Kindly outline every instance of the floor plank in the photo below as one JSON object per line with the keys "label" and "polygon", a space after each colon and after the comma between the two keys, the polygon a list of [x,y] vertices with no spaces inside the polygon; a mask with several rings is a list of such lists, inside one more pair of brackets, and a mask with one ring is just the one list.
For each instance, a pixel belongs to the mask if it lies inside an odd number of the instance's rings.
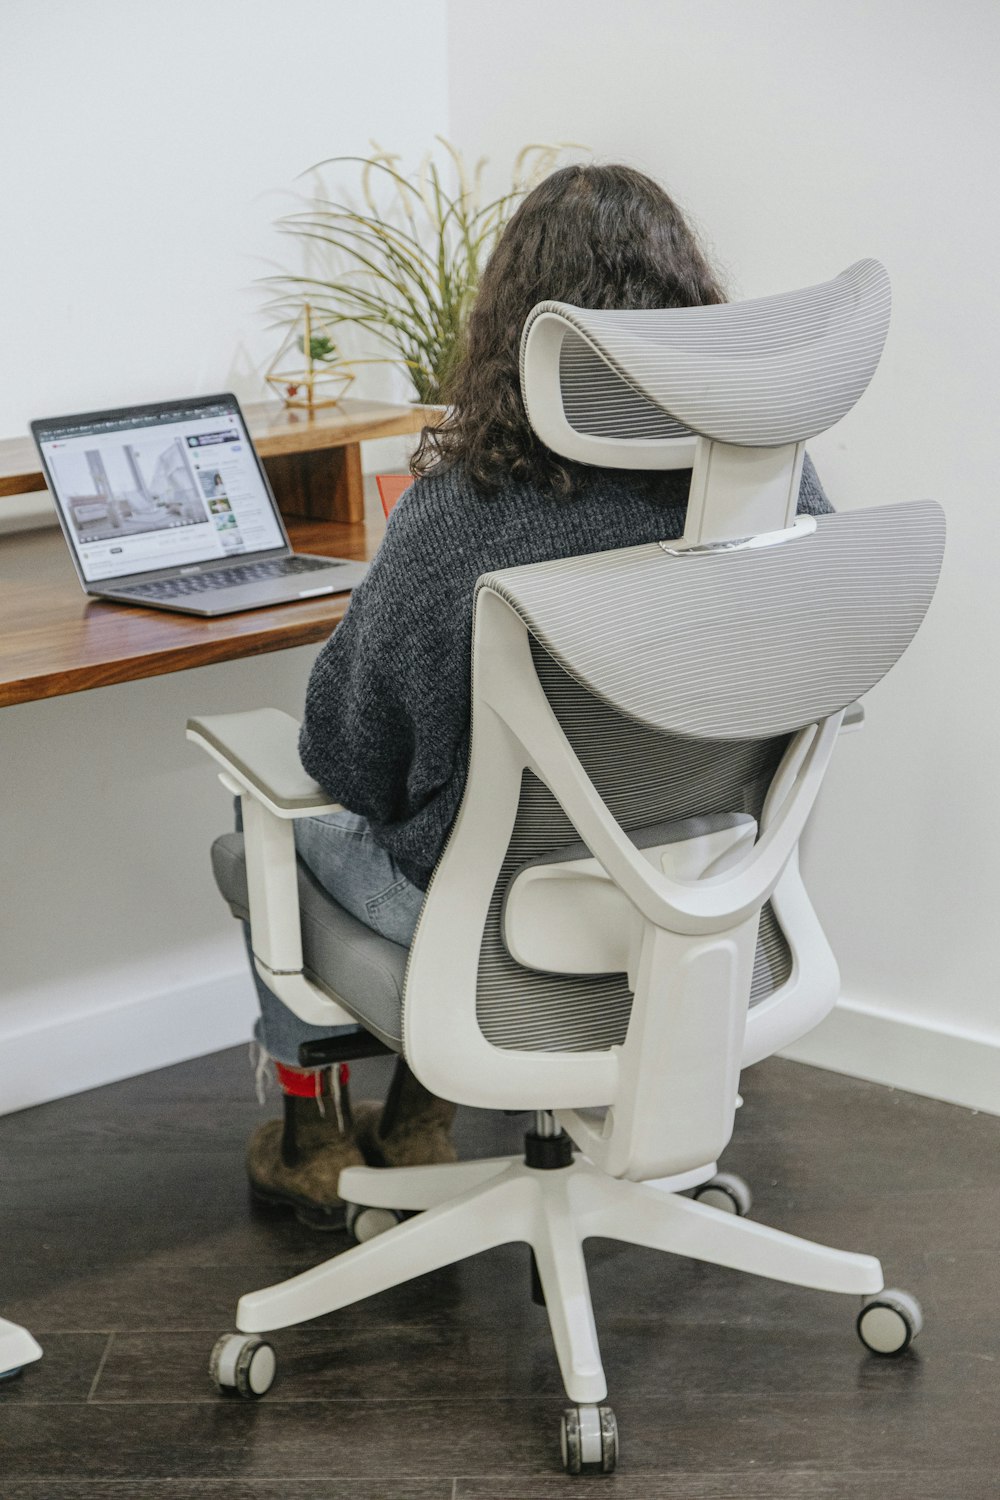
{"label": "floor plank", "polygon": [[[0,1500],[185,1500],[196,1495],[281,1500],[300,1486],[315,1500],[534,1500],[569,1493],[558,1463],[557,1422],[564,1400],[543,1312],[529,1300],[527,1250],[507,1245],[306,1326],[274,1334],[280,1377],[260,1404],[217,1397],[207,1379],[207,1355],[242,1294],[342,1251],[345,1237],[312,1233],[291,1218],[250,1213],[243,1176],[243,1142],[262,1114],[244,1054],[235,1050],[1,1119],[0,1309],[30,1326],[46,1352],[19,1380],[0,1386]],[[898,1362],[867,1357],[853,1334],[854,1300],[804,1291],[612,1242],[590,1241],[586,1252],[609,1386],[623,1434],[621,1472],[600,1482],[600,1494],[647,1500],[979,1500],[1000,1496],[1000,1261],[995,1248],[1000,1214],[1000,1120],[774,1059],[745,1075],[745,1103],[724,1165],[752,1182],[755,1217],[789,1231],[881,1256],[890,1279],[919,1293],[928,1321],[917,1347]],[[526,1119],[460,1110],[457,1132],[464,1156],[516,1150]],[[385,1090],[388,1064],[376,1059],[355,1066],[356,1097]]]}
{"label": "floor plank", "polygon": [[454,1500],[455,1486],[451,1479],[394,1478],[390,1492],[383,1481],[342,1475],[336,1478],[309,1478],[307,1489],[299,1484],[295,1476],[277,1480],[240,1479],[154,1480],[77,1479],[66,1481],[48,1479],[16,1481],[2,1490],[3,1500],[287,1500],[301,1493],[309,1500],[391,1500],[435,1500]]}
{"label": "floor plank", "polygon": [[[915,1476],[912,1471],[875,1473],[869,1470],[724,1472],[719,1473],[678,1471],[668,1474],[644,1474],[632,1477],[622,1473],[592,1482],[602,1500],[706,1500],[997,1500],[997,1480],[991,1471],[963,1469]],[[453,1500],[564,1500],[571,1493],[566,1476],[535,1477],[527,1481],[458,1478]]]}

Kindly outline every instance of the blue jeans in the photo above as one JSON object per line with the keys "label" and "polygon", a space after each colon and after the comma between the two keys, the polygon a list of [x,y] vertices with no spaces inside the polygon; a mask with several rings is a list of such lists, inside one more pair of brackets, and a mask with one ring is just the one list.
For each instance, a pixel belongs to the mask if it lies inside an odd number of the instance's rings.
{"label": "blue jeans", "polygon": [[[294,828],[297,854],[325,890],[352,915],[384,937],[405,946],[410,944],[425,894],[402,874],[391,855],[375,841],[366,818],[343,810],[330,815],[295,819]],[[298,1047],[303,1042],[358,1031],[358,1026],[323,1028],[302,1021],[263,983],[251,959],[251,967],[262,1013],[255,1027],[255,1038],[272,1058],[291,1067],[299,1067]],[[249,927],[244,923],[249,951]]]}

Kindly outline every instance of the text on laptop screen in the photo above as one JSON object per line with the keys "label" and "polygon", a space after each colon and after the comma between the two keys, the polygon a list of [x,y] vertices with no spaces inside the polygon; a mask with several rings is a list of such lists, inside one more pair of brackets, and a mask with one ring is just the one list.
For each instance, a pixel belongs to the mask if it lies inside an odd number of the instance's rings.
{"label": "text on laptop screen", "polygon": [[40,442],[56,499],[88,583],[278,548],[285,542],[239,414],[222,401],[216,406],[199,406],[186,415],[182,407],[146,417],[141,412],[48,431]]}

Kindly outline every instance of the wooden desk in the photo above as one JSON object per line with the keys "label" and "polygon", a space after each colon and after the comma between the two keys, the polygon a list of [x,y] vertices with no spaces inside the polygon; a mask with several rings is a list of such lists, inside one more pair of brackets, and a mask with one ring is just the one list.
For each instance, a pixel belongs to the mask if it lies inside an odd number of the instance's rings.
{"label": "wooden desk", "polygon": [[[284,408],[275,402],[252,403],[243,407],[251,437],[262,459],[283,516],[360,524],[364,514],[360,442],[415,432],[441,419],[437,410],[420,406],[345,399],[336,406],[314,412]],[[34,441],[29,436],[0,442],[0,498],[46,489]]]}
{"label": "wooden desk", "polygon": [[[164,611],[89,600],[81,589],[61,531],[49,529],[0,537],[0,707],[183,670],[190,668],[324,641],[344,615],[349,595],[336,595],[208,620]],[[360,524],[291,522],[288,533],[296,550],[368,560],[378,545],[382,530]]]}
{"label": "wooden desk", "polygon": [[[62,532],[50,528],[0,538],[0,708],[325,640],[344,615],[349,595],[336,595],[212,620],[89,600],[80,587]],[[382,532],[365,528],[359,442],[373,438],[417,432],[436,415],[421,408],[351,401],[312,416],[267,403],[246,408],[248,425],[269,476],[296,550],[368,560],[376,548]],[[16,439],[0,444],[0,497],[46,489],[32,440]],[[0,1351],[13,1368],[37,1358],[42,1353],[26,1331],[0,1318]]]}

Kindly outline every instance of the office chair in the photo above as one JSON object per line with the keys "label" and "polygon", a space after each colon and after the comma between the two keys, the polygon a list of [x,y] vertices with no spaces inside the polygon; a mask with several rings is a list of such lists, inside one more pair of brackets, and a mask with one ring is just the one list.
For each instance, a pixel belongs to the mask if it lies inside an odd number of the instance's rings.
{"label": "office chair", "polygon": [[878,1259],[809,1242],[747,1219],[747,1187],[715,1166],[733,1131],[740,1071],[805,1034],[834,1006],[839,972],[798,873],[797,846],[847,715],[906,649],[932,599],[943,550],[943,515],[930,501],[809,518],[795,515],[804,441],[843,417],[870,383],[887,332],[890,290],[884,269],[865,260],[824,285],[745,303],[664,311],[595,312],[544,302],[529,315],[522,343],[522,391],[533,430],[554,451],[586,463],[636,469],[694,468],[682,539],[505,570],[478,580],[472,655],[472,729],[466,792],[407,951],[369,931],[335,904],[295,860],[292,819],[334,808],[298,765],[295,721],[271,709],[190,721],[188,732],[222,767],[222,782],[242,799],[245,835],[224,835],[212,850],[217,880],[234,913],[250,919],[258,972],[303,1020],[333,1025],[356,1021],[401,1054],[427,1089],[462,1104],[536,1114],[521,1157],[395,1169],[348,1168],[339,1181],[359,1245],[308,1271],[239,1300],[237,1328],[217,1344],[211,1368],[219,1388],[259,1396],[274,1376],[274,1354],[258,1334],[325,1314],[505,1241],[529,1243],[569,1402],[560,1422],[563,1463],[570,1472],[614,1470],[618,1453],[581,1246],[591,1235],[617,1239],[808,1287],[861,1297],[858,1334],[875,1353],[902,1353],[922,1325],[915,1298],[886,1288]]}

